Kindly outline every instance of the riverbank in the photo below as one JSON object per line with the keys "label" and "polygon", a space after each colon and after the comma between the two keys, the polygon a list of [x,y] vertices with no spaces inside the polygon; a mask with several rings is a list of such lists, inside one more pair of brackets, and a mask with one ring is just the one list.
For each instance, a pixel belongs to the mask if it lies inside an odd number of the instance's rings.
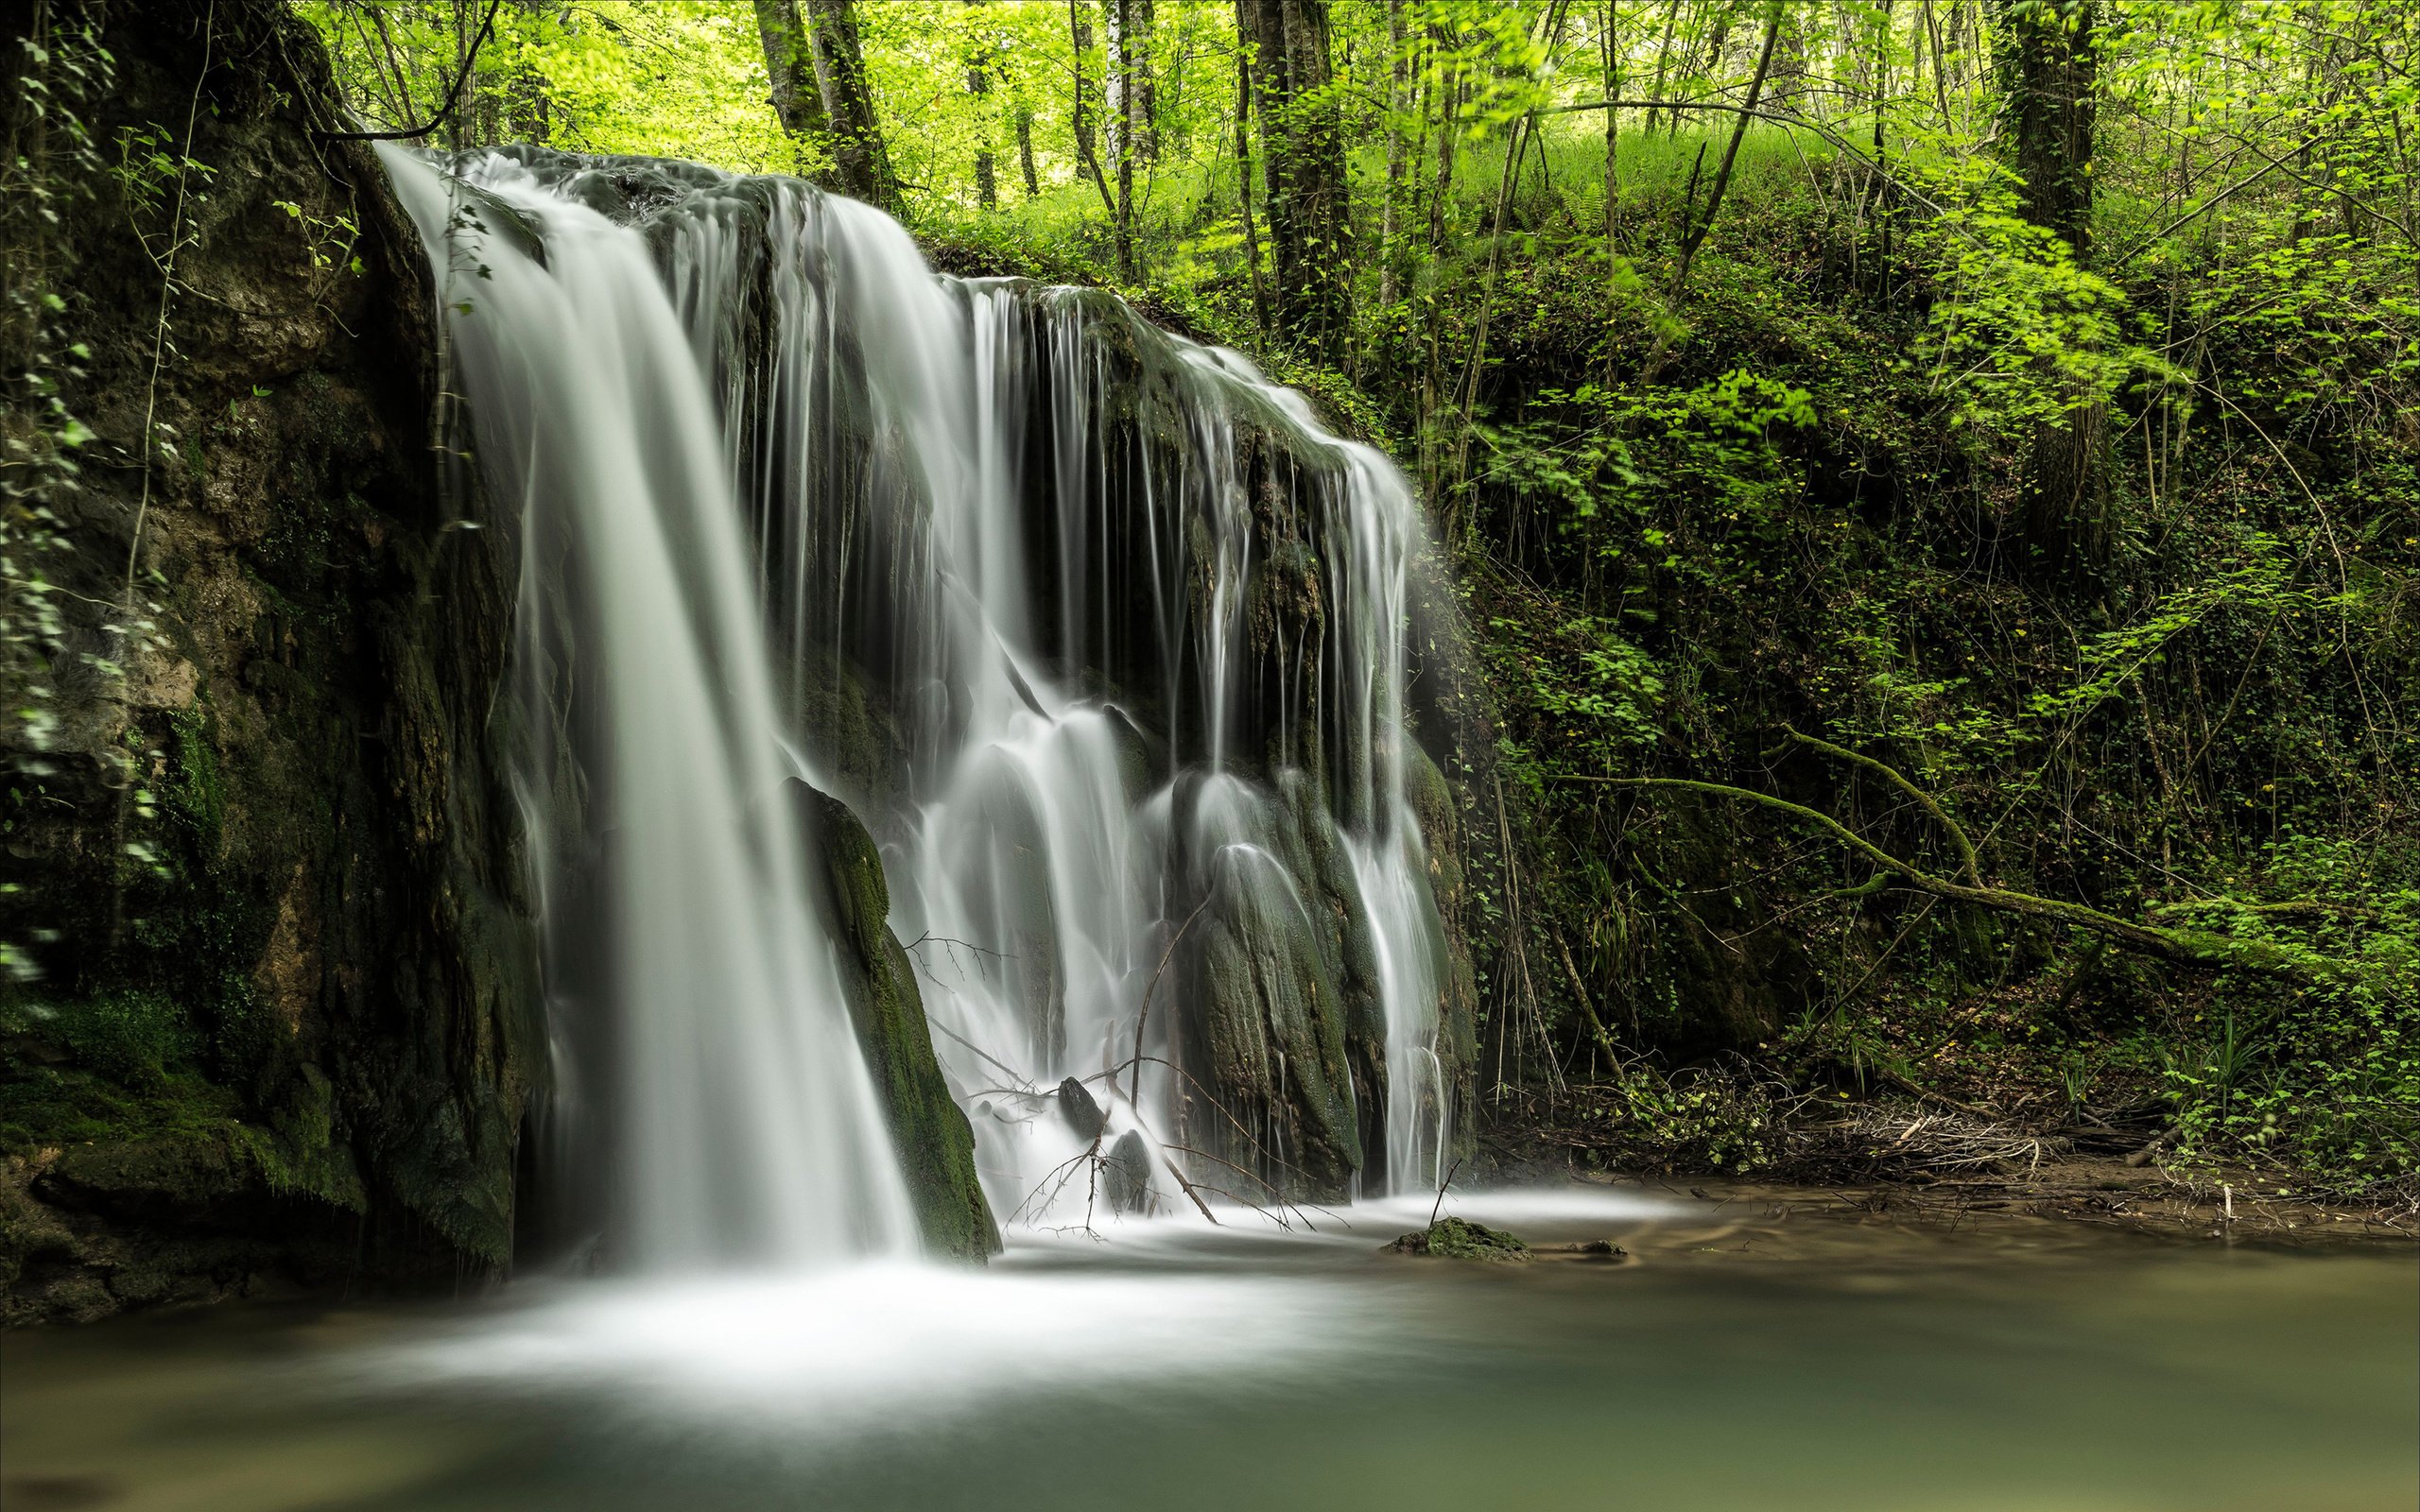
{"label": "riverbank", "polygon": [[1728,1100],[1709,1097],[1697,1125],[1661,1138],[1622,1124],[1531,1101],[1517,1117],[1497,1117],[1482,1137],[1482,1172],[1493,1180],[1584,1182],[1793,1213],[1844,1210],[1914,1223],[1957,1225],[1988,1214],[2054,1219],[2179,1239],[2295,1244],[2420,1244],[2420,1205],[2403,1181],[2360,1194],[2328,1190],[2281,1168],[2175,1156],[2155,1129],[2119,1131],[2100,1125],[2042,1129],[1910,1101],[1831,1107],[1805,1098],[1794,1108],[1757,1104],[1734,1089]]}
{"label": "riverbank", "polygon": [[2053,1220],[2175,1240],[2308,1247],[2329,1246],[2407,1248],[2420,1242],[2420,1219],[2409,1209],[2332,1203],[2279,1192],[2249,1171],[2196,1173],[2130,1168],[2121,1160],[2085,1157],[2048,1161],[2033,1172],[1950,1180],[1834,1186],[1688,1177],[1598,1177],[1598,1184],[1704,1205],[1706,1221],[1766,1236],[1769,1248],[1781,1233],[1805,1234],[1819,1227],[1813,1220],[1870,1222],[1950,1234],[1964,1227],[2013,1220]]}

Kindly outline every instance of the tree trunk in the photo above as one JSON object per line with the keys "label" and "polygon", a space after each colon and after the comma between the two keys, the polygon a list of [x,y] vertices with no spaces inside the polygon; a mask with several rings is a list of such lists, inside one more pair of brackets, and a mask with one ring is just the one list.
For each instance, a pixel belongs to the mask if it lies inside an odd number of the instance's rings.
{"label": "tree trunk", "polygon": [[1438,106],[1438,155],[1437,169],[1429,204],[1428,247],[1432,259],[1443,245],[1456,160],[1458,105],[1460,96],[1461,79],[1459,64],[1448,63],[1437,92],[1441,96]]}
{"label": "tree trunk", "polygon": [[[2010,165],[2022,180],[2027,219],[2060,237],[2080,264],[2088,258],[2093,200],[2092,159],[2098,107],[2097,0],[1996,0],[1994,44]],[[2097,401],[2077,404],[2063,416],[2038,424],[2031,438],[2019,527],[2029,574],[2045,582],[2068,579],[2104,556],[2108,541],[2104,406]]]}
{"label": "tree trunk", "polygon": [[[1681,0],[1669,0],[1666,12],[1662,40],[1657,52],[1655,71],[1649,96],[1651,100],[1664,100],[1667,77],[1676,32]],[[1655,110],[1651,106],[1645,117],[1646,129],[1652,131],[1655,122]],[[1669,129],[1677,132],[1679,112],[1670,112]]]}
{"label": "tree trunk", "polygon": [[1775,0],[1769,8],[1765,35],[1741,113],[1736,116],[1733,130],[1710,190],[1705,213],[1695,220],[1685,236],[1672,280],[1670,298],[1677,300],[1684,286],[1693,259],[1716,220],[1735,166],[1737,153],[1763,90],[1774,54],[1785,8],[1781,0]]}
{"label": "tree trunk", "polygon": [[1250,45],[1242,44],[1237,47],[1237,81],[1236,137],[1238,155],[1238,199],[1255,319],[1264,340],[1269,336],[1271,319],[1253,208],[1254,168],[1251,131],[1251,107],[1253,94]]}
{"label": "tree trunk", "polygon": [[1074,58],[1071,126],[1080,163],[1098,189],[1105,207],[1115,218],[1116,204],[1099,163],[1095,131],[1087,101],[1086,80],[1089,56],[1093,46],[1092,27],[1079,0],[1068,0],[1070,36]]}
{"label": "tree trunk", "polygon": [[806,0],[813,64],[829,127],[835,185],[843,193],[886,209],[897,209],[898,194],[878,123],[862,51],[852,0]]}
{"label": "tree trunk", "polygon": [[1998,0],[1995,40],[2010,164],[2022,180],[2028,219],[2061,235],[2080,261],[2087,254],[2093,197],[2091,161],[2097,117],[2097,0]]}
{"label": "tree trunk", "polygon": [[1028,199],[1037,198],[1040,193],[1032,133],[1033,113],[1029,109],[1020,107],[1015,115],[1015,127],[1021,171],[1025,191]]}
{"label": "tree trunk", "polygon": [[[996,209],[997,198],[990,100],[991,83],[986,62],[990,48],[979,35],[969,48],[967,84],[969,94],[975,97],[979,145],[975,155],[975,175],[978,205],[985,210]],[[982,6],[987,0],[966,0],[970,6]]]}
{"label": "tree trunk", "polygon": [[[1603,180],[1603,215],[1609,299],[1615,298],[1620,270],[1617,248],[1619,193],[1617,109],[1609,104],[1604,113],[1605,151]],[[1605,95],[1608,102],[1620,98],[1620,59],[1617,25],[1617,0],[1604,0],[1600,33]],[[1608,342],[1609,383],[1614,343]]]}
{"label": "tree trunk", "polygon": [[1116,265],[1120,278],[1131,283],[1135,277],[1132,238],[1132,81],[1130,66],[1130,0],[1102,0],[1105,25],[1105,66],[1106,136],[1110,171],[1115,183],[1114,228]]}
{"label": "tree trunk", "polygon": [[1387,12],[1391,53],[1386,130],[1386,177],[1383,190],[1379,251],[1379,306],[1382,310],[1393,303],[1395,243],[1407,174],[1406,139],[1402,123],[1409,94],[1405,0],[1389,0]]}
{"label": "tree trunk", "polygon": [[1340,358],[1349,336],[1350,286],[1348,194],[1337,102],[1329,92],[1331,38],[1326,0],[1239,0],[1239,34],[1255,52],[1254,85],[1269,189],[1268,215],[1274,265],[1278,335],[1289,344],[1333,363]]}
{"label": "tree trunk", "polygon": [[1126,0],[1128,22],[1126,52],[1130,77],[1129,103],[1129,133],[1134,155],[1146,164],[1157,163],[1159,148],[1156,113],[1155,18],[1153,0]]}
{"label": "tree trunk", "polygon": [[815,76],[811,47],[794,0],[754,0],[754,9],[770,81],[770,102],[786,134],[794,139],[820,143],[828,134],[820,85]]}

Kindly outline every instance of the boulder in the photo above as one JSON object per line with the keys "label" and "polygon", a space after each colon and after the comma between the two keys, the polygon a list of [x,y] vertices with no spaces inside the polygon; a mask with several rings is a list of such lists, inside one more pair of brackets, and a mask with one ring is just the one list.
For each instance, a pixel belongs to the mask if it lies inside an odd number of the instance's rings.
{"label": "boulder", "polygon": [[1488,1263],[1526,1263],[1533,1258],[1530,1246],[1516,1237],[1465,1219],[1448,1216],[1434,1220],[1426,1229],[1406,1233],[1383,1247],[1386,1253]]}

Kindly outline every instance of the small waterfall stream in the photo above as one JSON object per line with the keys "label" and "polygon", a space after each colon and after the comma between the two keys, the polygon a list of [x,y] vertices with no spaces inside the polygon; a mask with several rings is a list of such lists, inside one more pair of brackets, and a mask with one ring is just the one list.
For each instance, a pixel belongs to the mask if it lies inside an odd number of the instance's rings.
{"label": "small waterfall stream", "polygon": [[644,1265],[902,1249],[914,1224],[839,995],[829,932],[804,896],[805,859],[774,795],[793,776],[847,800],[880,842],[895,933],[915,961],[942,1066],[974,1124],[982,1185],[1002,1221],[1052,1226],[1223,1195],[1245,1199],[1433,1188],[1453,1133],[1440,1015],[1451,967],[1411,786],[1436,777],[1407,730],[1407,579],[1423,527],[1405,482],[1378,454],[1322,432],[1305,403],[1233,354],[1167,335],[1107,295],[936,274],[889,216],[787,179],[732,176],[688,164],[512,149],[439,166],[389,152],[394,180],[427,241],[488,479],[524,511],[516,708],[558,1021],[603,1018],[568,1035],[556,1088],[566,1182],[588,1184]]}

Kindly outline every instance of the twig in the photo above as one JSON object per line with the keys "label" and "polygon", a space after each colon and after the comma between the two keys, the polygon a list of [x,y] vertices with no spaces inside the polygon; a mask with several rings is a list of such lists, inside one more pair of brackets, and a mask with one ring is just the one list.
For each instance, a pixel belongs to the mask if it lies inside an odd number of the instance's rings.
{"label": "twig", "polygon": [[1436,1200],[1432,1205],[1432,1212],[1427,1226],[1433,1228],[1442,1207],[1443,1198],[1454,1176],[1458,1174],[1462,1159],[1458,1157],[1452,1166],[1439,1184]]}
{"label": "twig", "polygon": [[1042,1095],[1032,1083],[1014,1069],[938,1021],[932,1020],[931,1026],[946,1037],[973,1052],[1014,1081],[1025,1084],[1022,1095]]}

